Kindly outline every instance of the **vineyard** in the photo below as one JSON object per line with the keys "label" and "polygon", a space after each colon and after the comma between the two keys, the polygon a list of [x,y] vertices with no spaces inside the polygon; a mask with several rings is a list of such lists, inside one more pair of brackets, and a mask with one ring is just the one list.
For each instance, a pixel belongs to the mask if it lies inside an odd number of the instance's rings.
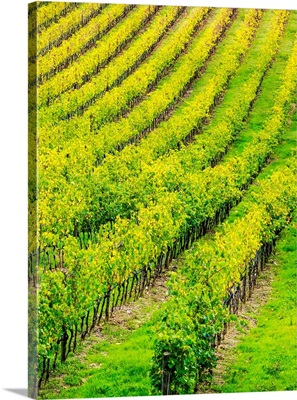
{"label": "vineyard", "polygon": [[259,275],[270,255],[280,233],[290,222],[296,199],[296,164],[294,158],[295,144],[292,138],[292,124],[296,123],[297,15],[296,11],[118,4],[37,2],[29,5],[29,262],[28,272],[29,294],[29,384],[32,397],[48,383],[51,375],[95,328],[108,321],[120,307],[141,297],[176,260],[182,259],[170,274],[167,300],[162,306],[155,325],[156,338],[150,370],[151,394],[173,394],[196,393],[200,384],[209,378],[216,364],[215,349],[226,335],[230,319],[252,294]]}

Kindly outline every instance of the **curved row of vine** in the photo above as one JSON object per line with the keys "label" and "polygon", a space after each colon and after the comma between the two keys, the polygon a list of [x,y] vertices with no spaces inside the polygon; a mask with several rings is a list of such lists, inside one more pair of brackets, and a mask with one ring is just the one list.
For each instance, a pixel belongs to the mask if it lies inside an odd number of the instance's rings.
{"label": "curved row of vine", "polygon": [[[269,37],[263,35],[260,39],[255,40],[246,58],[242,63],[237,73],[230,83],[234,86],[238,76],[240,81],[245,77],[244,85],[228,90],[228,100],[221,102],[224,112],[217,118],[210,122],[196,138],[192,144],[177,151],[172,151],[157,159],[149,157],[144,151],[139,158],[141,162],[136,162],[135,152],[131,151],[132,147],[125,150],[117,156],[107,157],[100,167],[96,169],[89,179],[90,187],[96,188],[92,198],[96,198],[99,205],[94,214],[112,221],[117,214],[127,216],[142,203],[147,204],[149,199],[156,198],[156,193],[165,187],[172,190],[178,185],[178,175],[204,168],[211,163],[216,163],[223,155],[234,138],[243,129],[243,124],[259,91],[262,81],[267,70],[270,66],[277,51],[282,34],[282,30],[278,19],[275,24],[280,28],[278,32],[268,26],[267,30],[275,32],[273,36]],[[105,196],[109,199],[107,211],[102,209]],[[257,59],[257,67],[251,71],[251,60]],[[193,133],[190,131],[186,131],[182,134]],[[128,198],[130,202],[127,208]],[[145,189],[149,186],[150,190]]]}
{"label": "curved row of vine", "polygon": [[[232,301],[236,311],[239,300],[243,301],[250,293],[259,269],[264,265],[261,256],[265,247],[273,242],[281,229],[287,224],[297,199],[295,187],[296,177],[296,167],[291,161],[288,167],[274,173],[271,177],[260,181],[247,200],[243,201],[245,211],[244,216],[224,223],[222,228],[206,240],[198,241],[186,255],[185,260],[171,277],[169,283],[170,298],[157,323],[157,338],[151,371],[151,376],[155,394],[160,393],[162,389],[162,374],[165,368],[170,377],[170,382],[167,389],[170,394],[191,394],[196,390],[197,384],[205,379],[216,363],[214,344],[230,319],[229,308],[232,313]],[[164,354],[168,354],[164,367]]]}
{"label": "curved row of vine", "polygon": [[[138,204],[137,208],[139,208],[139,204],[146,204],[150,197],[154,198],[160,190],[164,191],[163,185],[157,186],[157,183],[160,179],[153,181],[151,185],[153,193],[149,193],[143,198],[144,195],[147,190],[145,189],[146,183],[152,176],[152,169],[146,168],[145,163],[153,163],[156,159],[158,155],[153,153],[153,144],[155,141],[156,145],[162,145],[160,129],[156,129],[156,133],[152,132],[145,143],[143,142],[137,147],[123,152],[123,156],[119,158],[120,162],[118,163],[116,157],[111,157],[110,161],[114,159],[115,165],[116,167],[121,166],[118,172],[119,176],[116,178],[116,172],[111,162],[104,163],[93,175],[88,174],[88,179],[84,181],[90,183],[90,185],[85,185],[81,180],[79,185],[74,185],[75,179],[76,169],[72,175],[70,168],[68,166],[69,182],[65,177],[60,178],[59,191],[64,194],[60,197],[63,202],[63,207],[65,207],[65,201],[67,197],[63,192],[63,190],[68,191],[68,187],[71,187],[71,193],[75,196],[79,196],[76,192],[76,187],[83,187],[84,196],[83,203],[88,204],[88,195],[91,202],[94,199],[99,200],[99,203],[97,202],[99,209],[92,206],[94,215],[98,215],[98,220],[103,210],[100,210],[101,204],[100,197],[97,195],[104,186],[103,194],[104,198],[109,200],[107,202],[108,206],[114,207],[114,202],[110,196],[112,193],[113,182],[117,182],[116,186],[123,189],[123,196],[126,191],[130,199],[127,199],[131,205],[128,209],[135,210],[135,204]],[[232,59],[238,57],[236,63],[231,64],[228,56],[230,52],[228,47],[222,55],[224,60],[221,66],[221,70],[217,71],[216,81],[213,81],[213,77],[210,77],[210,82],[214,82],[211,93],[212,96],[214,89],[220,90],[223,85],[230,74],[234,73],[240,62],[239,58],[241,53],[247,51],[247,49],[244,45],[242,50],[242,46],[239,41],[238,44],[237,53],[234,49]],[[46,192],[42,192],[43,189],[41,187],[41,199],[45,199],[46,202],[50,202],[51,194],[55,192],[53,200],[56,204],[55,208],[56,212],[62,208],[58,206],[59,200],[59,196],[58,192],[53,190],[53,186],[51,186],[51,190],[48,186]],[[201,96],[197,100],[195,97],[193,102],[189,102],[187,109],[194,109],[193,104],[195,101],[196,107],[202,106],[203,111],[206,107],[203,102],[204,98],[208,105],[209,108],[213,101],[213,96],[209,101],[204,91]],[[178,134],[186,134],[190,130],[182,129],[178,129],[184,120],[184,116],[180,115],[180,122],[176,129],[174,129],[175,124],[172,124],[172,130],[166,130],[165,127],[161,130],[164,132],[170,132],[175,139]],[[52,175],[51,182],[53,185],[57,185],[59,181],[58,178],[63,170],[63,164],[59,164],[61,166],[55,165],[54,175]],[[251,21],[248,17],[246,21],[250,31],[250,36],[248,37],[246,29],[242,31],[242,36],[248,41],[252,36],[253,29],[256,29],[256,25],[251,29]],[[90,206],[85,207],[80,201],[79,208],[84,210],[83,214],[91,221]],[[172,182],[180,175],[181,166],[176,165],[170,174],[173,177]],[[156,174],[164,168],[166,163],[172,166],[170,160],[169,161],[165,159],[163,163],[156,162]],[[79,214],[75,213],[74,203],[71,207],[72,216],[68,212],[69,221],[72,217],[72,225],[76,219],[79,220]],[[133,176],[133,169],[135,173],[134,177],[139,175],[141,179],[138,182],[137,178],[131,181],[127,180],[127,186],[125,187],[123,183],[126,179],[126,177]],[[65,214],[58,217],[58,214],[53,215],[51,210],[51,215],[55,220],[59,219],[63,221]],[[191,124],[191,128],[198,122],[194,121],[186,120],[186,123]],[[168,142],[170,138],[170,134],[167,133],[167,136],[163,135],[164,139]],[[281,31],[281,25],[279,19],[276,20],[279,27],[278,35]],[[74,159],[73,166],[77,167],[78,163],[78,159]],[[118,198],[116,201],[121,208],[121,203]],[[127,207],[125,199],[122,203],[124,207]],[[75,231],[73,224],[69,231]],[[80,154],[78,154],[80,161],[82,156],[80,148]],[[133,189],[134,193],[132,197],[129,194]],[[112,219],[116,216],[111,210]],[[47,228],[45,222],[43,225],[44,230]],[[267,63],[265,57],[263,64]],[[71,154],[71,159],[73,159],[74,154]],[[162,147],[166,150],[166,144]],[[138,158],[137,154],[143,155]],[[49,174],[48,168],[45,173]],[[187,156],[185,151],[183,157]],[[54,160],[53,156],[51,156],[51,160]],[[77,145],[72,147],[79,148]],[[91,147],[94,145],[91,141]],[[82,173],[82,169],[80,169],[80,174]],[[144,172],[140,172],[142,168]],[[52,177],[57,176],[57,179]],[[166,167],[164,171],[168,170]],[[43,217],[45,214],[41,213]],[[139,186],[139,192],[137,189]]]}
{"label": "curved row of vine", "polygon": [[35,63],[30,63],[28,71],[29,75],[29,85],[39,84],[53,76],[58,72],[67,67],[73,62],[82,54],[95,44],[98,39],[109,30],[135,6],[131,5],[117,5],[111,4],[103,9],[101,13],[69,38],[69,40],[65,41],[58,47],[52,48],[46,55],[38,57],[38,66],[37,77]]}
{"label": "curved row of vine", "polygon": [[76,110],[80,108],[80,113],[84,112],[82,119],[90,121],[90,117],[93,125],[103,124],[110,121],[129,105],[132,106],[132,102],[134,98],[146,92],[148,86],[154,83],[158,78],[179,56],[184,48],[191,40],[191,36],[194,30],[201,21],[208,10],[205,8],[194,8],[188,11],[188,15],[176,25],[174,31],[163,40],[155,51],[137,68],[135,72],[129,75],[120,86],[115,87],[103,94],[103,96],[97,99],[99,74],[79,90],[71,93],[73,94],[67,96],[63,96],[63,101],[60,100],[48,108],[42,108],[40,111],[40,120],[42,125],[46,125],[46,121],[56,121],[56,118],[62,118],[69,115],[69,118],[76,114]]}
{"label": "curved row of vine", "polygon": [[[70,4],[65,2],[58,2],[60,3],[52,2],[37,2],[34,4],[29,4],[29,8],[28,13],[30,17],[28,21],[28,27],[29,39],[35,36],[39,33],[44,29],[48,28],[51,24],[58,21],[62,17],[66,15],[70,12],[77,7],[77,3]],[[35,13],[34,17],[32,18],[33,13]],[[37,10],[39,12],[36,16]],[[38,15],[38,22],[37,19],[37,15]]]}
{"label": "curved row of vine", "polygon": [[[36,58],[41,55],[43,56],[53,48],[59,46],[63,40],[67,40],[69,38],[82,27],[90,21],[93,17],[97,16],[106,5],[105,4],[89,3],[83,3],[76,6],[71,13],[67,13],[63,18],[58,20],[58,22],[54,23],[47,29],[39,33],[37,37],[33,38],[36,42],[36,52],[29,54],[29,62],[36,62]],[[29,45],[30,43],[30,37],[29,39]]]}
{"label": "curved row of vine", "polygon": [[[230,144],[243,128],[243,121],[250,110],[250,105],[257,94],[264,74],[273,55],[263,58],[262,63],[258,65],[257,71],[251,73],[240,93],[235,91],[231,104],[226,108],[222,119],[207,126],[203,133],[197,136],[192,144],[177,151],[171,152],[171,156],[166,155],[154,161],[142,158],[141,163],[134,163],[127,157],[109,157],[101,168],[97,168],[87,183],[96,190],[90,198],[96,198],[98,207],[93,207],[92,211],[97,217],[96,225],[115,219],[116,215],[128,217],[134,211],[138,210],[142,204],[147,204],[153,198],[157,198],[157,193],[165,189],[171,191],[178,187],[180,175],[192,171],[198,171],[208,166],[216,164],[224,154]],[[105,208],[104,198],[109,198],[108,204]],[[123,160],[125,160],[125,174],[123,168]]]}
{"label": "curved row of vine", "polygon": [[60,97],[64,93],[72,89],[78,90],[84,83],[92,79],[93,75],[96,75],[105,64],[113,57],[117,56],[120,48],[121,50],[131,39],[133,43],[137,38],[136,33],[147,24],[148,20],[153,17],[159,8],[156,6],[138,6],[122,21],[108,32],[98,43],[98,44],[80,57],[80,62],[72,64],[48,81],[41,85],[38,89],[38,107],[45,106],[49,106],[55,99]]}

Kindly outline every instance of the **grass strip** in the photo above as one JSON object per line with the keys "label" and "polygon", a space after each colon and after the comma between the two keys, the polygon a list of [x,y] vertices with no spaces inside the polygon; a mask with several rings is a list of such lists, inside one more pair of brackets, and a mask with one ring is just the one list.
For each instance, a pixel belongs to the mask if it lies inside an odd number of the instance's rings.
{"label": "grass strip", "polygon": [[242,335],[238,345],[226,356],[232,358],[232,362],[228,365],[223,378],[225,382],[222,386],[213,386],[214,391],[222,393],[278,391],[297,390],[297,356],[296,333],[297,326],[296,315],[296,286],[297,272],[296,267],[297,257],[297,220],[296,215],[290,225],[285,229],[277,243],[274,254],[270,258],[270,267],[275,276],[272,285],[272,291],[267,302],[257,315],[251,315],[256,321],[256,327]]}

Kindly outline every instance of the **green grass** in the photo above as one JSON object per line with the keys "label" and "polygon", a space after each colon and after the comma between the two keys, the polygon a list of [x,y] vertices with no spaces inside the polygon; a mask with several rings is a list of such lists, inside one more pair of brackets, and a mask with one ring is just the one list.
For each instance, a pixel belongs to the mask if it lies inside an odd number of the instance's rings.
{"label": "green grass", "polygon": [[244,336],[236,347],[233,354],[235,360],[229,367],[224,377],[225,385],[215,388],[216,391],[225,393],[263,391],[281,391],[297,389],[297,348],[296,333],[297,329],[296,306],[297,297],[296,288],[297,271],[296,266],[296,259],[297,219],[296,216],[288,228],[284,230],[276,246],[275,253],[272,258],[275,262],[272,267],[276,276],[272,285],[273,289],[267,304],[262,308],[257,320],[257,326]]}
{"label": "green grass", "polygon": [[41,398],[84,398],[134,396],[150,395],[150,382],[149,375],[150,363],[153,353],[153,344],[154,340],[153,336],[152,327],[153,319],[151,322],[143,325],[142,327],[131,332],[119,327],[116,330],[114,326],[111,328],[106,325],[104,335],[108,340],[100,340],[88,349],[82,363],[76,358],[70,357],[65,364],[62,371],[64,374],[62,381],[56,378],[50,381],[47,389],[42,391]]}
{"label": "green grass", "polygon": [[58,368],[49,381],[46,387],[40,391],[39,398],[45,399],[52,398],[76,398],[111,397],[137,395],[150,395],[150,382],[149,377],[150,363],[153,353],[154,334],[153,327],[158,316],[161,302],[160,294],[152,287],[149,292],[153,295],[136,301],[131,316],[119,323],[115,321],[102,324],[99,337],[94,336],[88,337],[79,346],[76,354],[71,354],[65,363],[59,364]]}
{"label": "green grass", "polygon": [[98,366],[93,373],[92,369],[86,372],[92,373],[92,377],[82,386],[62,392],[63,397],[110,397],[136,395],[148,395],[150,386],[148,374],[149,361],[152,356],[152,349],[150,345],[150,331],[148,327],[143,327],[131,334],[127,340],[123,342],[107,343],[109,342],[100,343],[94,347],[87,357],[88,362],[92,365],[96,364]]}
{"label": "green grass", "polygon": [[[253,138],[256,133],[263,129],[265,121],[270,116],[272,107],[273,107],[278,89],[282,83],[282,78],[286,63],[291,53],[296,33],[297,12],[292,12],[289,19],[283,39],[281,40],[279,50],[276,55],[274,63],[268,71],[263,80],[259,94],[254,104],[244,128],[236,138],[233,145],[228,152],[225,158],[227,160],[232,157],[239,156],[246,146]],[[235,84],[240,86],[240,81]]]}

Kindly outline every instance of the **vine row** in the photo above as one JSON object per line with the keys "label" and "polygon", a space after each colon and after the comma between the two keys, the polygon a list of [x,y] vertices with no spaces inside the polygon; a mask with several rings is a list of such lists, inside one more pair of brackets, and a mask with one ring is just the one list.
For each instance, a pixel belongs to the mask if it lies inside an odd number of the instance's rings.
{"label": "vine row", "polygon": [[[56,3],[40,2],[35,6],[29,3],[28,14],[29,18],[28,23],[29,39],[33,38],[36,34],[49,27],[53,23],[58,21],[61,17],[63,17],[74,9],[79,6],[78,3],[71,3],[71,4],[64,2]],[[34,15],[38,10],[38,22],[36,19],[36,15]],[[35,19],[35,21],[32,20]]]}
{"label": "vine row", "polygon": [[276,236],[286,224],[296,201],[296,191],[294,190],[295,174],[289,167],[273,174],[270,179],[262,180],[253,195],[253,200],[245,203],[245,215],[234,222],[225,222],[221,230],[206,240],[197,243],[187,254],[184,262],[172,276],[169,282],[170,299],[157,324],[157,339],[151,374],[155,394],[190,394],[195,392],[198,386],[210,373],[216,362],[214,350],[215,345],[220,343],[226,331],[230,313],[236,313],[240,305],[240,301],[244,302],[251,295],[259,272],[263,267],[275,243]]}
{"label": "vine row", "polygon": [[[207,11],[205,8],[196,8],[183,20],[176,26],[174,31],[165,39],[143,64],[139,66],[134,73],[130,74],[121,85],[108,90],[103,96],[98,91],[96,83],[96,79],[83,86],[83,90],[76,91],[72,96],[68,96],[67,105],[63,103],[62,110],[63,113],[62,118],[70,119],[79,112],[79,115],[85,113],[87,108],[89,108],[84,119],[91,120],[91,130],[94,124],[106,123],[111,120],[116,116],[131,103],[133,99],[146,91],[149,84],[153,84],[164,76],[168,69],[180,55],[187,43],[191,41],[191,35]],[[49,120],[51,115],[55,118],[57,114],[61,114],[61,104],[60,100],[55,107],[41,110],[49,117],[41,117]],[[73,110],[67,113],[64,111],[68,109]],[[81,105],[77,106],[78,101]]]}
{"label": "vine row", "polygon": [[104,37],[96,46],[81,56],[79,63],[73,63],[70,67],[63,70],[49,81],[45,82],[39,89],[38,107],[45,106],[49,107],[57,97],[62,103],[61,95],[71,90],[77,90],[96,75],[114,58],[118,56],[119,54],[130,42],[135,40],[140,30],[145,28],[147,23],[152,19],[160,8],[160,6],[139,6],[134,10],[121,22],[108,33]]}
{"label": "vine row", "polygon": [[[217,71],[217,79],[214,83],[211,93],[211,95],[215,95],[214,90],[220,91],[221,88],[231,74],[233,74],[239,65],[240,61],[240,55],[247,50],[246,44],[242,45],[239,41],[236,50],[234,49],[232,60],[237,57],[236,63],[231,64],[228,56],[230,52],[228,48],[224,54],[224,62],[221,66],[221,69]],[[103,175],[93,174],[92,179],[88,178],[88,182],[90,182],[93,184],[95,192],[89,198],[98,198],[98,193],[102,190],[102,186],[104,186],[109,190],[110,185],[108,182],[108,175],[104,177]],[[256,28],[256,22],[257,16],[255,13],[254,17],[254,21],[255,25],[253,27],[251,23],[251,18],[247,18],[246,21],[248,29],[241,30],[242,37],[244,37],[247,42],[252,39],[253,33]],[[124,153],[123,157],[119,157],[122,161],[120,171],[124,172],[122,169],[126,162],[131,165],[131,170],[135,168],[140,173],[139,169],[138,158],[135,157],[127,158],[126,153]],[[213,103],[213,98],[209,99],[203,91],[203,98],[201,97],[194,101],[197,101],[197,105],[200,105],[205,117],[205,110],[207,110],[207,106],[203,102],[203,100],[207,104],[211,105],[211,99]],[[172,125],[172,129],[166,130],[168,132],[172,132],[172,135],[176,137],[178,132],[185,133],[180,129],[180,124],[184,122],[182,117],[178,126]],[[148,155],[144,154],[142,160],[146,160],[149,156],[153,161],[153,156],[152,158],[154,147],[147,144],[144,149],[148,152]],[[141,175],[144,178],[143,183],[144,184],[140,183],[142,189],[138,193],[142,193],[141,198],[145,192],[143,192],[143,184],[145,185],[149,176],[143,176],[144,174]],[[109,164],[111,167],[109,174],[110,178],[110,183],[115,179],[113,167]],[[146,199],[141,200],[138,195],[135,198],[137,203],[141,202],[143,204],[147,204]],[[71,175],[68,166],[69,182],[73,181],[72,173]],[[94,210],[94,214],[102,215],[102,210]],[[67,190],[69,183],[65,182],[63,187]],[[157,187],[155,194],[157,195],[159,190],[165,190]],[[103,192],[102,196],[107,195],[106,188]],[[121,177],[122,182],[126,174],[121,174],[122,178]],[[92,189],[89,188],[85,191],[86,187],[84,187],[84,191],[87,192]],[[72,227],[72,232],[75,232],[77,228]],[[90,142],[91,149],[95,143]],[[143,150],[143,146],[139,145],[138,148]],[[77,162],[75,159],[73,164],[77,166]],[[64,207],[65,205],[65,196],[63,196]],[[160,134],[160,128],[155,130]],[[112,220],[116,217],[113,214],[111,218]],[[72,192],[76,188],[72,185]],[[56,196],[54,201],[58,201],[58,197]],[[156,132],[154,137],[155,139],[158,135]],[[55,185],[56,182],[53,178],[52,181]],[[150,136],[147,141],[151,143],[154,141],[149,141]],[[80,202],[80,208],[84,207]],[[59,172],[56,168],[55,174]],[[59,207],[55,207],[56,210],[59,210]],[[161,143],[161,133],[159,139]],[[71,154],[71,158],[73,158],[74,154]],[[101,207],[101,202],[97,204]],[[88,214],[88,218],[90,218],[90,212]],[[85,203],[87,200],[86,195],[85,197]],[[133,155],[136,156],[136,150]],[[96,191],[96,185],[99,188]],[[43,194],[41,194],[41,199],[43,198]],[[192,104],[187,107],[191,108]],[[80,152],[80,160],[82,156]],[[78,214],[76,214],[76,218],[78,218]],[[166,128],[163,128],[164,133]],[[75,148],[79,147],[76,144]],[[103,171],[107,172],[106,171],[105,167]],[[98,169],[99,174],[101,169]],[[155,183],[152,186],[154,189]],[[72,209],[73,213],[76,210]],[[135,207],[131,207],[130,210],[134,208]],[[246,33],[249,32],[249,35]],[[134,164],[132,163],[137,162]],[[48,194],[47,197],[48,200]]]}
{"label": "vine row", "polygon": [[41,84],[65,68],[66,68],[79,57],[95,45],[97,41],[121,20],[131,10],[136,6],[132,5],[117,5],[111,4],[104,8],[102,12],[88,24],[86,25],[73,35],[71,37],[68,41],[63,42],[59,47],[54,48],[44,56],[38,57],[38,76],[35,77],[34,72],[35,68],[34,63],[29,65],[29,86]]}
{"label": "vine row", "polygon": [[98,15],[107,4],[86,3],[82,3],[79,7],[74,9],[72,13],[68,13],[59,23],[53,24],[50,28],[43,32],[39,33],[37,39],[35,38],[37,42],[37,46],[36,53],[29,55],[29,62],[35,62],[38,56],[43,56],[47,53],[54,47],[60,46],[63,40],[67,40],[69,38],[82,27],[87,24],[90,20]]}

